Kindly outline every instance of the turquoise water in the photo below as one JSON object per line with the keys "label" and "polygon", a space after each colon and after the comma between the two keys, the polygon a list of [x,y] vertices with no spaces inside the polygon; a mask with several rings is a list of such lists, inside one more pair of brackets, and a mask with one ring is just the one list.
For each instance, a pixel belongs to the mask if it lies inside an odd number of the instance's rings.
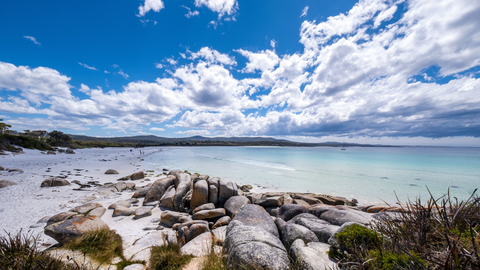
{"label": "turquoise water", "polygon": [[362,203],[381,202],[396,203],[396,195],[403,203],[406,199],[429,198],[427,186],[435,197],[445,194],[450,188],[450,194],[460,199],[466,199],[474,189],[480,187],[480,148],[474,148],[390,147],[371,148],[351,147],[344,151],[337,148],[319,147],[182,147],[171,147],[145,158],[148,168],[159,170],[163,168],[186,170],[212,176],[228,177],[242,184],[255,184],[271,190],[322,193],[358,199]]}

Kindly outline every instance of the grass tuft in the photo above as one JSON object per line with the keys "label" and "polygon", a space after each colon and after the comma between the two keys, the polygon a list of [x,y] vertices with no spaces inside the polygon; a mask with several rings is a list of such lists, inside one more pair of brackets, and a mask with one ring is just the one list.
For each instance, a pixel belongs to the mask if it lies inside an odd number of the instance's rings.
{"label": "grass tuft", "polygon": [[205,257],[202,263],[201,269],[204,270],[226,270],[227,268],[227,258],[221,254],[216,254],[213,250],[210,254]]}
{"label": "grass tuft", "polygon": [[152,247],[151,251],[150,264],[150,269],[159,270],[180,270],[185,265],[189,263],[193,256],[187,255],[180,255],[180,249],[177,245],[171,244],[161,246],[156,246]]}
{"label": "grass tuft", "polygon": [[67,248],[80,251],[86,254],[101,263],[110,263],[114,257],[121,257],[123,260],[122,247],[122,240],[120,236],[116,232],[106,228],[104,228],[99,230],[87,232],[82,236],[69,242],[64,246]]}

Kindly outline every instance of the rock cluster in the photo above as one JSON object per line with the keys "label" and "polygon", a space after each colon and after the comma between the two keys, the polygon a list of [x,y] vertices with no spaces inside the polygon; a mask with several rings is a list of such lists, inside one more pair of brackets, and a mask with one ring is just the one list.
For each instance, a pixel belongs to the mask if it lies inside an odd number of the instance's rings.
{"label": "rock cluster", "polygon": [[[174,236],[174,240],[167,240],[181,245],[181,253],[196,256],[205,256],[211,251],[219,252],[223,249],[228,257],[228,266],[234,269],[254,268],[271,269],[289,269],[292,262],[297,262],[302,269],[336,269],[335,263],[328,258],[326,251],[336,243],[336,233],[351,224],[366,225],[373,219],[378,211],[388,211],[393,209],[385,208],[377,211],[374,206],[364,207],[356,207],[355,202],[339,197],[314,194],[277,192],[261,193],[243,192],[250,190],[237,185],[233,180],[190,173],[178,170],[173,170],[155,181],[144,186],[138,186],[121,178],[119,182],[105,184],[99,189],[108,189],[112,192],[134,192],[132,198],[118,201],[108,206],[112,217],[123,216],[132,216],[133,220],[144,218],[152,215],[152,209],[160,206],[160,216],[153,217],[158,223],[147,235],[134,243],[139,247],[144,242],[151,246],[165,244],[160,235]],[[107,210],[96,202],[76,207],[67,212],[60,213],[48,219],[45,233],[51,236],[61,243],[78,236],[91,229],[109,227],[100,219]],[[142,172],[125,177],[131,180],[145,176]],[[147,252],[147,246],[142,246],[142,252]]]}

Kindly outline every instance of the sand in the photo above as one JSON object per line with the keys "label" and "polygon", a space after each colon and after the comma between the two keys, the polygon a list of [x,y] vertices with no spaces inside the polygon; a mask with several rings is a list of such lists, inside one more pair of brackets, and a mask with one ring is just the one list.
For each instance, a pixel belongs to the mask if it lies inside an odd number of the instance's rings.
{"label": "sand", "polygon": [[[66,179],[70,182],[77,180],[84,184],[90,181],[97,181],[101,184],[109,183],[118,183],[117,179],[141,170],[145,171],[151,169],[143,160],[146,156],[162,150],[158,147],[141,149],[121,148],[87,149],[77,149],[74,154],[58,153],[54,155],[43,154],[37,150],[24,149],[24,153],[0,156],[0,166],[6,169],[20,169],[24,172],[16,172],[0,171],[0,180],[9,180],[18,184],[0,189],[0,234],[14,234],[21,230],[39,237],[39,243],[42,247],[47,248],[57,243],[54,239],[44,234],[43,230],[46,224],[37,222],[43,218],[68,211],[74,207],[89,202],[98,202],[106,208],[119,200],[130,199],[134,191],[113,192],[93,186],[82,191],[73,190],[80,187],[76,184],[60,187],[40,188],[41,183],[46,179],[56,176],[68,175]],[[159,225],[161,210],[156,206],[152,211],[152,215],[139,219],[129,216],[112,217],[113,210],[107,210],[102,219],[122,237],[125,257],[129,259],[147,260],[149,256],[149,246],[158,245],[166,233],[171,237],[175,234],[171,229],[155,230]],[[162,171],[156,171],[144,179],[133,181],[137,186],[143,186],[165,176],[158,176]],[[119,174],[108,175],[104,174],[107,169],[117,170]],[[255,185],[254,189],[263,192],[273,191]],[[136,204],[132,205],[132,209],[142,206],[143,198]],[[182,169],[180,168],[166,168],[170,169]]]}

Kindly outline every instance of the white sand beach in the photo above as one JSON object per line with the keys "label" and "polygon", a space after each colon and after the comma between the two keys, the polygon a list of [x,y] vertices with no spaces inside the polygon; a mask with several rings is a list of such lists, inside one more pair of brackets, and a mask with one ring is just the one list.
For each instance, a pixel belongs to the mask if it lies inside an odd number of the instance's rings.
{"label": "white sand beach", "polygon": [[[99,185],[109,182],[115,183],[118,178],[143,169],[141,162],[142,157],[159,149],[147,148],[141,150],[146,154],[140,154],[140,150],[134,149],[131,153],[130,148],[109,148],[105,149],[81,149],[75,150],[75,154],[58,153],[54,155],[41,154],[41,151],[25,149],[23,154],[0,156],[0,164],[5,170],[0,172],[0,180],[9,180],[18,184],[0,189],[0,233],[15,233],[20,230],[29,231],[34,234],[39,234],[42,241],[55,244],[54,240],[42,233],[45,224],[36,225],[37,221],[44,217],[67,211],[74,207],[87,202],[98,202],[106,208],[111,204],[121,199],[129,199],[134,191],[120,193],[98,192],[96,187],[87,188],[83,191],[75,191],[80,186],[76,184],[59,187],[40,188],[42,181],[53,176],[67,175],[66,179],[70,182],[77,180],[84,184],[90,181],[98,181]],[[133,236],[146,234],[142,229],[149,225],[151,219],[156,217],[158,225],[159,209],[155,208],[151,217],[135,220],[132,226],[127,219],[133,222],[132,217],[126,217],[112,218],[112,215],[104,215],[102,219],[112,228],[124,237],[128,235]],[[108,169],[116,169],[120,174],[107,175],[103,173]],[[148,179],[134,181],[136,185],[148,185]],[[24,172],[8,172],[7,169],[20,169]]]}

